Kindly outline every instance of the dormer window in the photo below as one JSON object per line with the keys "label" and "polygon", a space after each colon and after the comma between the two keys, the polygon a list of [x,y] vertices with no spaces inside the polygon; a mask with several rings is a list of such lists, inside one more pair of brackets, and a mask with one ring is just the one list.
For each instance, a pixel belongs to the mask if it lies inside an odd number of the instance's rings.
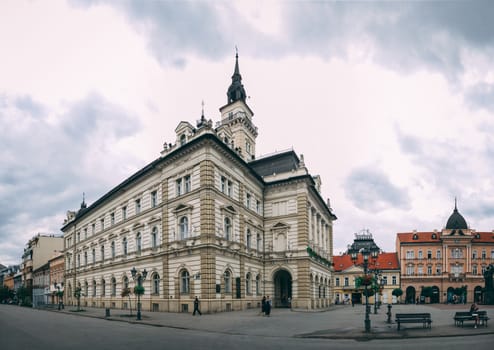
{"label": "dormer window", "polygon": [[183,133],[180,137],[180,145],[183,146],[186,142],[186,135],[184,134]]}
{"label": "dormer window", "polygon": [[417,240],[418,239],[418,235],[416,234],[413,235],[413,240]]}

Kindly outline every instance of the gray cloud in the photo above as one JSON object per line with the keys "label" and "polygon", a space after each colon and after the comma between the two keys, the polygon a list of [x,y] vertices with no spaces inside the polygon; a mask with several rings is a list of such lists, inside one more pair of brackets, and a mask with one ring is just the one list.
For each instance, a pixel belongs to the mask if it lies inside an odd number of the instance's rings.
{"label": "gray cloud", "polygon": [[494,23],[491,19],[494,8],[492,1],[410,2],[281,2],[282,36],[278,37],[263,34],[243,19],[243,15],[227,2],[126,1],[88,0],[72,0],[73,5],[88,6],[99,4],[107,4],[123,12],[136,29],[148,36],[150,49],[162,64],[182,65],[186,63],[185,55],[191,52],[210,59],[216,59],[232,54],[233,45],[240,44],[242,51],[262,57],[279,57],[296,53],[300,55],[315,55],[328,59],[347,56],[353,46],[367,42],[373,45],[368,55],[382,65],[399,71],[425,68],[441,72],[454,81],[464,69],[461,54],[465,51],[481,51],[487,54],[494,52]]}
{"label": "gray cloud", "polygon": [[[72,209],[81,202],[82,192],[90,193],[96,198],[109,190],[103,180],[94,181],[95,176],[110,169],[117,173],[120,167],[118,155],[109,150],[106,159],[88,161],[95,150],[107,149],[106,144],[120,138],[131,136],[139,130],[140,126],[135,117],[96,94],[91,94],[84,99],[69,105],[59,124],[47,121],[49,108],[34,100],[31,96],[13,97],[7,96],[0,105],[0,129],[7,130],[0,140],[0,196],[2,200],[0,204],[0,257],[7,256],[10,261],[18,261],[22,252],[13,252],[7,243],[15,237],[25,243],[35,232],[28,232],[36,227],[42,227],[50,233],[58,233],[66,210]],[[59,216],[59,222],[52,219]],[[78,166],[67,166],[74,163]]]}
{"label": "gray cloud", "polygon": [[483,108],[488,111],[494,111],[494,84],[478,83],[467,90],[465,94],[465,99],[467,103],[472,107]]}
{"label": "gray cloud", "polygon": [[378,212],[389,208],[396,209],[410,209],[410,200],[407,191],[392,184],[387,175],[373,168],[360,168],[354,170],[346,180],[344,184],[346,195],[357,208],[370,212]]}

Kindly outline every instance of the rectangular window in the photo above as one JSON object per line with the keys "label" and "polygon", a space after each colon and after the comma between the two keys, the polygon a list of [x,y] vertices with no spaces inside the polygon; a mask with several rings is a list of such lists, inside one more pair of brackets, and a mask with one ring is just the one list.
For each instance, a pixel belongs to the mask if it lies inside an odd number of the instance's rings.
{"label": "rectangular window", "polygon": [[138,214],[141,212],[141,201],[142,200],[138,199],[136,200],[135,201],[135,213]]}
{"label": "rectangular window", "polygon": [[441,275],[442,274],[442,270],[441,266],[438,266],[436,269],[436,275]]}
{"label": "rectangular window", "polygon": [[256,211],[259,215],[260,213],[260,209],[261,211],[260,206],[261,208],[260,204],[260,201],[258,200],[256,200]]}
{"label": "rectangular window", "polygon": [[248,192],[246,195],[246,206],[249,210],[250,208],[251,200],[251,196]]}
{"label": "rectangular window", "polygon": [[335,280],[335,284],[336,286],[340,286],[340,279],[337,277]]}
{"label": "rectangular window", "polygon": [[225,177],[223,176],[221,176],[220,183],[220,189],[222,193],[226,193],[226,181],[227,181]]}
{"label": "rectangular window", "polygon": [[181,178],[177,180],[176,181],[176,195],[179,196],[182,194],[182,180]]}
{"label": "rectangular window", "polygon": [[494,250],[491,250],[491,259],[494,259]]}
{"label": "rectangular window", "polygon": [[437,259],[441,259],[441,250],[438,249],[436,252],[436,257]]}
{"label": "rectangular window", "polygon": [[77,234],[76,238],[77,236],[77,242],[80,242],[80,231],[78,231]]}
{"label": "rectangular window", "polygon": [[232,197],[232,191],[233,185],[231,181],[227,181],[227,195],[231,197]]}
{"label": "rectangular window", "polygon": [[432,259],[432,252],[433,251],[429,250],[427,252],[427,259]]}
{"label": "rectangular window", "polygon": [[102,232],[104,229],[104,218],[102,219],[100,219],[100,226]]}
{"label": "rectangular window", "polygon": [[477,275],[478,273],[477,265],[473,265],[472,272],[473,275]]}
{"label": "rectangular window", "polygon": [[96,261],[96,256],[95,249],[92,249],[92,263],[94,264]]}
{"label": "rectangular window", "polygon": [[95,233],[95,225],[97,224],[93,223],[92,226],[92,235],[96,234]]}
{"label": "rectangular window", "polygon": [[87,228],[84,228],[84,239],[87,239]]}
{"label": "rectangular window", "polygon": [[428,275],[432,275],[432,266],[428,266],[427,269],[427,273]]}
{"label": "rectangular window", "polygon": [[151,207],[153,208],[157,206],[157,191],[153,191],[152,193],[151,191]]}
{"label": "rectangular window", "polygon": [[122,220],[126,220],[127,216],[127,206],[123,206],[122,209]]}
{"label": "rectangular window", "polygon": [[187,193],[191,191],[191,177],[192,176],[188,175],[184,177],[184,193]]}
{"label": "rectangular window", "polygon": [[348,277],[344,277],[344,285],[345,287],[349,286],[349,281]]}
{"label": "rectangular window", "polygon": [[105,255],[104,246],[101,246],[101,261],[103,262],[105,258]]}
{"label": "rectangular window", "polygon": [[87,251],[85,252],[84,253],[84,264],[85,266],[88,265],[88,255]]}
{"label": "rectangular window", "polygon": [[110,222],[112,226],[115,224],[115,214],[113,211],[110,215]]}
{"label": "rectangular window", "polygon": [[482,252],[482,259],[486,259],[486,252],[484,249]]}
{"label": "rectangular window", "polygon": [[406,259],[414,259],[414,251],[407,251],[406,254]]}
{"label": "rectangular window", "polygon": [[414,273],[414,266],[407,266],[407,275],[413,275]]}
{"label": "rectangular window", "polygon": [[383,285],[387,285],[388,284],[387,277],[388,276],[383,276],[382,279],[382,283]]}
{"label": "rectangular window", "polygon": [[396,276],[392,276],[392,285],[397,285],[397,280]]}
{"label": "rectangular window", "polygon": [[421,276],[423,275],[423,268],[424,267],[420,266],[418,268],[418,275]]}
{"label": "rectangular window", "polygon": [[421,259],[423,258],[423,254],[422,250],[419,250],[418,253],[418,258]]}

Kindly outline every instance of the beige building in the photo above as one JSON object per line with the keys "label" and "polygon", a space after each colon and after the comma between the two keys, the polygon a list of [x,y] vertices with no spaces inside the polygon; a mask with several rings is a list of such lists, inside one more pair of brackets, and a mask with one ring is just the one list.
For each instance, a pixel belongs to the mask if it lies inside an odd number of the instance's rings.
{"label": "beige building", "polygon": [[203,115],[195,126],[183,120],[175,130],[177,139],[172,143],[165,143],[158,158],[117,186],[88,207],[83,203],[77,212],[69,212],[62,229],[65,241],[65,303],[74,304],[73,291],[80,286],[82,293],[81,304],[100,307],[127,308],[128,298],[121,298],[121,289],[135,285],[130,272],[133,267],[140,271],[146,270],[147,276],[143,283],[145,290],[142,300],[143,310],[180,312],[191,311],[194,296],[200,297],[202,312],[217,312],[258,307],[263,295],[271,295],[274,307],[321,308],[331,304],[331,277],[333,221],[337,218],[320,193],[321,179],[309,173],[302,157],[291,150],[257,159],[255,151],[258,131],[253,122],[253,113],[245,101],[246,95],[241,79],[237,56],[232,82],[227,91],[227,104],[220,108],[220,120],[215,125]]}
{"label": "beige building", "polygon": [[[494,262],[494,232],[479,232],[468,227],[466,220],[459,212],[455,204],[455,209],[447,221],[445,228],[440,231],[397,233],[396,248],[399,256],[402,273],[402,287],[404,293],[403,299],[410,303],[419,300],[432,303],[463,302],[469,303],[473,301],[482,302],[485,284],[483,274],[487,266]],[[425,298],[421,295],[424,287],[432,287],[432,296]]]}
{"label": "beige building", "polygon": [[37,234],[27,242],[22,258],[23,283],[26,288],[33,288],[33,271],[38,269],[47,263],[52,256],[57,252],[62,252],[64,244],[62,237],[48,234]]}

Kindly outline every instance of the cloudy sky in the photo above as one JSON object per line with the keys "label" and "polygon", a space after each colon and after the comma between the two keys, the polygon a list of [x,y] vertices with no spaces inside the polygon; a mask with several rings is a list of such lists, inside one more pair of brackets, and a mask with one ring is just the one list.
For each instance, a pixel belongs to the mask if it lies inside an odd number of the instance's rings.
{"label": "cloudy sky", "polygon": [[0,4],[0,264],[20,263],[25,242],[38,232],[59,234],[67,210],[78,209],[84,191],[88,205],[158,156],[164,142],[174,142],[174,129],[182,119],[196,124],[204,100],[206,117],[219,121],[219,107],[226,103],[226,93],[234,67],[235,45],[239,49],[240,69],[258,130],[257,149],[258,156],[291,148],[303,155],[310,173],[322,175],[322,196],[331,199],[331,205],[338,218],[334,227],[334,254],[340,254],[353,239],[355,233],[367,227],[383,250],[394,251],[396,232],[427,231],[443,228],[458,197],[458,207],[471,227],[480,231],[494,230],[494,35],[494,3],[479,1],[402,2],[246,1],[37,1],[3,0]]}

